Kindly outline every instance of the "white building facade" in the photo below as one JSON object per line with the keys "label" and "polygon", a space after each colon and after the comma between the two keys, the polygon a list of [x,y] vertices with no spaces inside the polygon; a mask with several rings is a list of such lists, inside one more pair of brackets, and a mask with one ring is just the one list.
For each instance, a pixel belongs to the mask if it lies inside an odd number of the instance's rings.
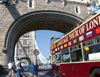
{"label": "white building facade", "polygon": [[[17,54],[18,56],[17,57],[21,59],[21,58],[26,57],[30,59],[32,64],[35,63],[35,54],[34,56],[33,52],[35,48],[34,39],[35,35],[35,31],[31,31],[33,32],[29,32],[20,37],[19,41],[17,43],[17,52],[18,50]],[[22,60],[25,61],[27,60]]]}

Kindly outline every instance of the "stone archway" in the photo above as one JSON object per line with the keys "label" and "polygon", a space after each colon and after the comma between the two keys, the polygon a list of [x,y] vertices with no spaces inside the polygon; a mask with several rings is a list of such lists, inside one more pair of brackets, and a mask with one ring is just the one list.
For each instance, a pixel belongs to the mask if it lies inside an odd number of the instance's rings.
{"label": "stone archway", "polygon": [[21,16],[13,22],[8,31],[6,35],[4,46],[4,52],[5,52],[3,56],[4,58],[3,57],[4,65],[6,65],[7,64],[9,59],[12,60],[14,59],[12,57],[14,53],[14,48],[16,43],[20,37],[21,36],[25,33],[30,31],[41,30],[51,30],[58,31],[64,33],[68,33],[66,32],[72,29],[79,24],[80,20],[81,21],[83,22],[84,21],[80,18],[71,14],[66,13],[57,11],[44,10],[46,11],[37,11],[26,14],[22,16]]}

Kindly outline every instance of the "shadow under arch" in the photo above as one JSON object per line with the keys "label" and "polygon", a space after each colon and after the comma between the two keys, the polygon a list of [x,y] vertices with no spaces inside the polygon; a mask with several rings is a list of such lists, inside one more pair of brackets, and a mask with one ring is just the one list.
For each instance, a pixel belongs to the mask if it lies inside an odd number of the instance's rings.
{"label": "shadow under arch", "polygon": [[51,30],[58,31],[64,33],[66,33],[72,29],[77,26],[77,23],[78,25],[81,20],[83,23],[83,19],[80,18],[74,15],[67,13],[58,11],[48,10],[43,10],[41,11],[37,11],[31,12],[21,16],[13,22],[9,29],[8,30],[6,36],[4,45],[4,49],[6,49],[6,56],[8,56],[8,60],[12,60],[13,61],[12,55],[13,57],[14,55],[13,56],[14,52],[14,48],[16,43],[20,37],[21,36],[25,33],[30,32],[28,31],[43,30]]}

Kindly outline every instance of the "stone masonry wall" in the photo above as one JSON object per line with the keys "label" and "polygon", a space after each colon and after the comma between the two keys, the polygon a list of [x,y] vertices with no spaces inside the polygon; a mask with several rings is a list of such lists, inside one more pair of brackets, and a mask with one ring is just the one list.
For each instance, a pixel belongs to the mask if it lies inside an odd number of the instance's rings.
{"label": "stone masonry wall", "polygon": [[[1,4],[0,5],[0,64],[2,64],[2,57],[3,59],[2,54],[3,56],[2,51],[2,50],[4,47],[4,43],[6,34],[9,28],[15,19],[16,19],[22,15],[23,15],[30,12],[40,10],[53,10],[60,11],[72,14],[84,19],[88,14],[88,12],[86,4],[73,2],[67,2],[67,4],[65,7],[62,0],[56,1],[58,0],[52,1],[48,5],[46,0],[33,0],[33,7],[35,8],[29,8],[28,6],[28,2],[26,1],[19,0],[21,1],[17,2],[19,4],[14,4],[14,0],[12,4],[13,5],[5,3]],[[80,10],[80,14],[76,14],[75,11],[76,8],[75,7],[76,5],[79,6]]]}

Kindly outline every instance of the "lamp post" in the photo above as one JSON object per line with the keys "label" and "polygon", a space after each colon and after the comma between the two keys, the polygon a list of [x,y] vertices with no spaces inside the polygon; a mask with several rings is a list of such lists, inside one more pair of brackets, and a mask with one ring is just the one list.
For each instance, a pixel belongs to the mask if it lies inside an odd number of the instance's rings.
{"label": "lamp post", "polygon": [[39,55],[40,51],[37,49],[36,48],[33,52],[35,56],[36,54],[36,71],[35,69],[36,73],[36,77],[38,77],[38,68],[37,59],[37,55]]}

